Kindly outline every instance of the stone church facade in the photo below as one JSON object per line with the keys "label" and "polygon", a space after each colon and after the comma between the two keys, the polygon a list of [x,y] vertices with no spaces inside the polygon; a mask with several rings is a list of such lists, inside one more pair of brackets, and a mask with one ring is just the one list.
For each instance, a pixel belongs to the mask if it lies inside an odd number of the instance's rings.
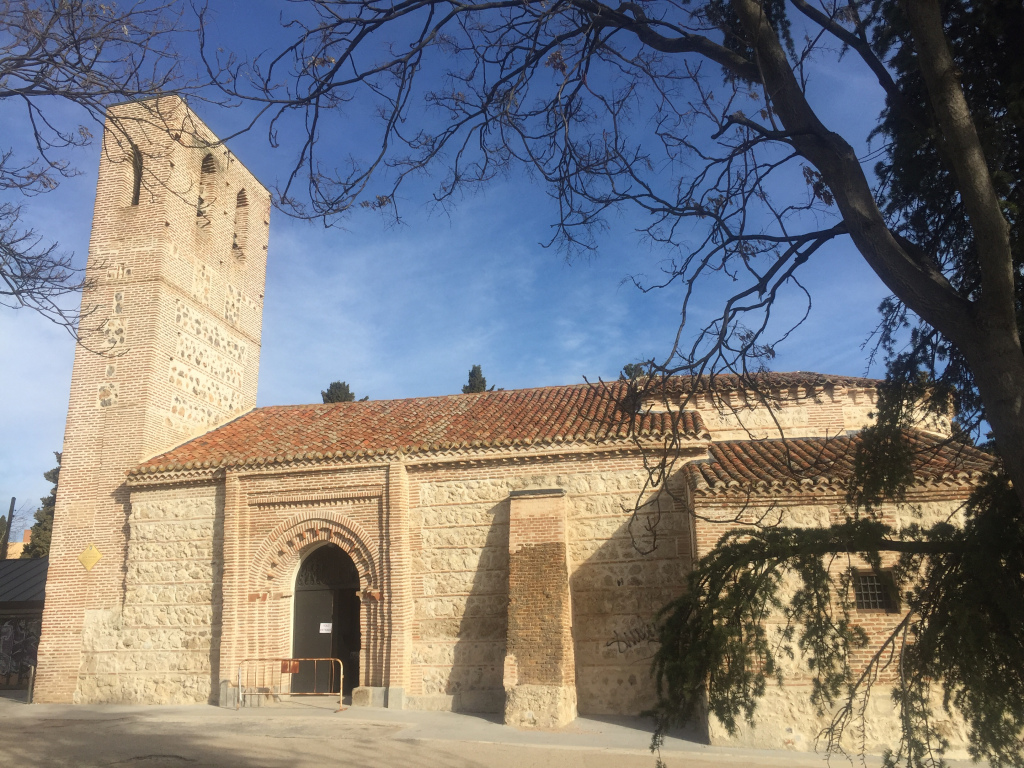
{"label": "stone church facade", "polygon": [[[507,724],[559,728],[579,714],[637,714],[654,701],[650,669],[656,612],[684,589],[690,567],[735,521],[772,515],[787,524],[815,526],[841,519],[857,434],[869,421],[876,394],[873,380],[805,373],[773,374],[762,379],[775,411],[727,376],[713,393],[684,380],[678,395],[630,407],[625,384],[576,385],[401,400],[255,408],[270,201],[266,191],[177,97],[113,108],[104,143],[83,308],[96,307],[76,355],[40,648],[36,701],[235,704],[247,687],[240,672],[256,660],[296,658],[311,612],[312,558],[339,563],[334,612],[316,624],[342,660],[355,705],[504,713]],[[892,521],[922,522],[954,515],[986,465],[983,455],[947,445],[948,424],[934,423],[916,432],[919,478],[904,504],[883,510]],[[786,688],[770,691],[756,728],[741,731],[732,742],[809,749],[820,725],[798,673]],[[676,460],[667,481],[652,491],[646,465],[670,443]],[[861,618],[875,637],[898,622],[899,610],[869,605]],[[896,728],[884,694],[867,742],[883,744]],[[713,742],[725,738],[713,721],[704,724]],[[287,691],[287,674],[274,684]]]}

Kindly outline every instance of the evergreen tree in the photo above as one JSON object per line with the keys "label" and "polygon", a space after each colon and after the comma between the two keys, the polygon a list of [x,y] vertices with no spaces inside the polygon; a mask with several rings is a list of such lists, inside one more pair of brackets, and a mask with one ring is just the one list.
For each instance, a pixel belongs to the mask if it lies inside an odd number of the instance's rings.
{"label": "evergreen tree", "polygon": [[[327,390],[321,392],[323,403],[331,403],[354,402],[356,399],[355,395],[350,389],[348,384],[343,381],[335,381],[330,384]],[[368,401],[370,397],[366,396],[359,401],[361,402]]]}
{"label": "evergreen tree", "polygon": [[[833,750],[887,659],[897,660],[899,681],[893,692],[903,727],[902,738],[885,757],[885,766],[938,767],[947,742],[936,709],[958,712],[968,723],[971,755],[995,766],[1024,766],[1024,605],[1024,509],[1003,461],[968,501],[963,526],[894,527],[871,518],[885,501],[900,500],[914,479],[908,431],[924,413],[957,416],[952,441],[967,441],[985,431],[995,411],[983,398],[982,381],[1001,360],[960,342],[894,295],[882,302],[877,351],[885,355],[887,371],[871,427],[865,429],[847,501],[855,516],[828,529],[731,530],[691,574],[689,591],[665,610],[655,669],[663,694],[657,711],[665,726],[708,706],[729,730],[753,713],[769,682],[782,676],[779,647],[796,645],[813,663],[812,703],[821,710],[838,712],[823,735]],[[880,205],[905,249],[965,300],[980,301],[987,278],[982,231],[970,222],[952,145],[939,120],[903,6],[885,1],[874,6],[872,48],[890,67],[901,98],[889,103],[875,132],[886,141],[876,170]],[[943,25],[950,52],[1005,225],[1008,281],[1017,328],[1024,327],[1024,140],[1024,59],[1009,41],[1024,33],[1024,8],[1018,0],[988,0],[978,3],[943,3]],[[851,660],[868,639],[843,600],[851,570],[828,565],[844,552],[858,552],[877,567],[883,554],[892,557],[905,619],[887,638],[860,680],[851,675]],[[786,642],[770,647],[765,616],[781,610],[791,627]],[[1010,461],[1022,446],[997,436],[985,446]],[[785,582],[798,585],[795,596],[787,597]]]}
{"label": "evergreen tree", "polygon": [[[462,393],[466,394],[471,393],[479,393],[488,391],[486,379],[482,373],[482,369],[481,365],[473,365],[468,374],[468,383],[462,387]],[[495,389],[492,385],[491,390]]]}
{"label": "evergreen tree", "polygon": [[620,376],[620,380],[631,381],[645,374],[645,365],[642,363],[629,363],[623,366]]}
{"label": "evergreen tree", "polygon": [[[7,516],[4,514],[0,514],[0,542],[2,542],[7,526]],[[10,536],[8,536],[9,543],[13,543]]]}
{"label": "evergreen tree", "polygon": [[62,454],[61,452],[54,452],[57,463],[56,467],[44,473],[45,479],[53,484],[53,488],[48,496],[41,498],[41,506],[34,514],[35,522],[31,528],[30,540],[23,549],[21,555],[21,559],[40,558],[48,557],[50,546]]}

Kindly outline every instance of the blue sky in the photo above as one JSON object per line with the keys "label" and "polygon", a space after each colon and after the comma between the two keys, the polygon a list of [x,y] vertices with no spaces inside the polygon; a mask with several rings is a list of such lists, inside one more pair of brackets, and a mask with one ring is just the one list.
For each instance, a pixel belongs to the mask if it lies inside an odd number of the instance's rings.
{"label": "blue sky", "polygon": [[[258,405],[320,402],[319,392],[334,380],[346,380],[357,395],[380,399],[450,394],[460,391],[472,364],[481,364],[489,384],[511,389],[615,377],[624,363],[665,352],[676,330],[680,303],[678,288],[643,295],[622,279],[635,274],[652,274],[669,254],[640,239],[630,213],[612,219],[596,256],[568,263],[557,250],[543,248],[557,211],[542,186],[515,174],[464,199],[447,216],[427,206],[429,180],[407,191],[403,204],[404,224],[391,227],[376,213],[361,211],[335,228],[294,220],[277,211],[272,214]],[[69,335],[31,312],[0,309],[0,499],[5,513],[10,496],[16,496],[24,525],[49,487],[41,474],[53,466],[52,451],[61,449],[74,350]],[[863,375],[867,360],[861,344],[877,321],[875,309],[887,292],[846,240],[816,255],[801,271],[815,301],[809,320],[778,351],[774,369]],[[55,192],[26,201],[26,220],[46,237],[60,242],[82,265],[86,256],[99,152],[94,145],[72,156],[82,175],[64,182]],[[811,91],[829,125],[860,145],[880,107],[869,78],[850,61],[820,69]],[[255,175],[270,186],[287,171],[289,145],[271,151],[262,132],[235,139],[230,146]],[[221,135],[235,128],[241,115],[205,105],[196,110]],[[23,127],[17,114],[0,109],[0,131],[16,140]],[[355,152],[366,137],[347,133],[329,139]],[[700,311],[715,312],[722,297],[713,289],[697,303]],[[246,45],[260,48],[255,12],[250,18]],[[222,17],[239,4],[212,2]],[[250,7],[266,10],[276,4],[262,1]]]}

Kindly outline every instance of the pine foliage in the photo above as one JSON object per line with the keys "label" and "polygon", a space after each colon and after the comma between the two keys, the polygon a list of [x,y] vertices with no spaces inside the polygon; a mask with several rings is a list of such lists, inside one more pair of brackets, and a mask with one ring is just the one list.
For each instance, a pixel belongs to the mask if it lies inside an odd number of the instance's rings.
{"label": "pine foliage", "polygon": [[[349,385],[343,381],[336,381],[331,383],[327,389],[321,392],[323,403],[333,403],[354,402],[356,399],[355,395],[350,389]],[[359,402],[368,401],[370,397],[366,396]]]}
{"label": "pine foliage", "polygon": [[469,371],[467,384],[462,387],[462,394],[477,393],[481,393],[487,391],[487,384],[486,379],[483,374],[481,365],[473,365]]}
{"label": "pine foliage", "polygon": [[56,467],[44,473],[45,479],[53,484],[53,488],[48,496],[41,498],[41,505],[34,515],[35,522],[31,528],[30,540],[24,547],[21,554],[21,558],[26,559],[48,557],[49,553],[57,494],[62,453],[54,452],[57,463]]}

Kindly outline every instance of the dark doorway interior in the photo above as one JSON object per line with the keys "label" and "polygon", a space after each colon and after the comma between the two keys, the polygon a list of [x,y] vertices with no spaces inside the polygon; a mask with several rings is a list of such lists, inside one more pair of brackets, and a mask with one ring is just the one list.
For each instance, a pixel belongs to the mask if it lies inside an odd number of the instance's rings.
{"label": "dark doorway interior", "polygon": [[[354,687],[358,686],[360,638],[360,601],[356,593],[359,588],[359,574],[351,558],[336,545],[328,544],[315,550],[305,558],[300,567],[295,586],[292,658],[338,658],[344,665],[343,693],[348,696]],[[331,665],[323,663],[314,666],[313,662],[301,662],[298,673],[292,675],[292,691],[338,693],[338,679],[331,680]]]}

